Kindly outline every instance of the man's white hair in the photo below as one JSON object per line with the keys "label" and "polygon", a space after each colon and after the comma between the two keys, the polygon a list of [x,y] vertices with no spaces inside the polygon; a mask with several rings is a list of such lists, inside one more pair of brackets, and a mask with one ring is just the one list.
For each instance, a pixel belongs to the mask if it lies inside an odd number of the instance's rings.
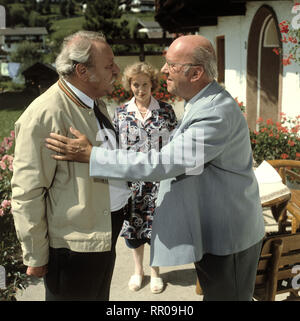
{"label": "man's white hair", "polygon": [[201,46],[199,46],[195,48],[192,57],[194,61],[192,62],[196,64],[202,65],[206,74],[209,78],[211,80],[212,80],[216,79],[218,74],[216,56],[214,51]]}
{"label": "man's white hair", "polygon": [[92,60],[91,49],[93,41],[97,41],[106,42],[105,36],[102,33],[89,31],[79,31],[66,37],[63,42],[61,51],[57,57],[55,62],[57,71],[60,76],[66,77],[72,75],[75,70],[76,64],[80,63],[84,64],[89,67],[92,65]]}

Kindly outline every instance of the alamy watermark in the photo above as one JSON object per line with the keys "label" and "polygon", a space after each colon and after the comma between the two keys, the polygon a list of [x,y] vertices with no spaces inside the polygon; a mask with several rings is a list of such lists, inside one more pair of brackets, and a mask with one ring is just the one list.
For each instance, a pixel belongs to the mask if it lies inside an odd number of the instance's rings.
{"label": "alamy watermark", "polygon": [[0,29],[5,29],[6,27],[6,11],[4,6],[0,5]]}
{"label": "alamy watermark", "polygon": [[5,289],[6,287],[6,272],[4,267],[0,265],[0,289]]}
{"label": "alamy watermark", "polygon": [[300,272],[299,274],[300,270],[300,265],[295,265],[294,267],[293,265],[292,272],[294,274],[295,274],[297,275],[292,278],[292,288],[295,290],[299,290],[300,288]]}
{"label": "alamy watermark", "polygon": [[[107,148],[105,152],[101,151],[96,153],[97,162],[102,165],[107,164],[114,165],[118,164],[127,165],[145,165],[147,164],[152,166],[169,165],[184,169],[186,175],[199,175],[203,172],[204,158],[204,129],[194,128],[189,128],[184,132],[177,135],[175,139],[170,140],[172,134],[166,130],[151,129],[151,133],[144,129],[138,129],[134,132],[129,133],[127,128],[119,128],[119,145],[117,146],[116,140],[111,138],[115,136],[112,130],[107,129],[98,132],[96,140],[102,142],[101,147]],[[114,150],[119,148],[119,154],[111,151]],[[136,149],[143,153],[135,154]]]}

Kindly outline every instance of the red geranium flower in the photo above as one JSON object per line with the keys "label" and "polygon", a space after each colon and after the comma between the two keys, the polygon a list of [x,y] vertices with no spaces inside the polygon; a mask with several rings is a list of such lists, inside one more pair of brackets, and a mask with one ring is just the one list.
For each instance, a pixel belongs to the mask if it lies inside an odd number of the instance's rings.
{"label": "red geranium flower", "polygon": [[283,153],[283,155],[282,153],[280,157],[283,159],[288,159],[289,155],[285,153]]}
{"label": "red geranium flower", "polygon": [[294,146],[295,144],[295,142],[290,140],[289,139],[288,143],[290,146]]}

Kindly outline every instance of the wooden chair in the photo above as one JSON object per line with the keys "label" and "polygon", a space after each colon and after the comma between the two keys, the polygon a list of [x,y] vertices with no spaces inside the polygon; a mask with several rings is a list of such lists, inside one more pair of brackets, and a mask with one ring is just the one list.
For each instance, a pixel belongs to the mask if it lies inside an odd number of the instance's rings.
{"label": "wooden chair", "polygon": [[198,277],[197,276],[196,285],[196,290],[195,290],[197,295],[203,295],[203,294],[199,281]]}
{"label": "wooden chair", "polygon": [[299,282],[300,276],[299,277],[300,269],[300,233],[294,234],[285,234],[267,237],[264,241],[257,271],[256,281],[254,294],[254,298],[258,300],[269,301],[274,301],[277,294],[286,293],[290,293],[286,300],[295,300],[300,301],[300,297],[297,288],[295,287],[300,286]]}
{"label": "wooden chair", "polygon": [[[300,229],[300,190],[291,189],[291,198],[287,202],[286,207],[284,202],[274,209],[271,206],[272,213],[275,218],[277,214],[273,212],[274,211],[285,217],[277,217],[276,220],[280,221],[281,231],[285,231],[285,226],[282,225],[286,224],[291,225],[292,229],[291,230],[292,233],[296,233],[296,231]],[[294,178],[298,182],[300,182],[300,176],[291,170],[291,168],[300,168],[300,161],[288,160],[267,160],[274,168],[278,169],[279,174],[281,177],[284,184],[286,185],[287,175]],[[197,278],[196,288],[196,292],[198,295],[202,295],[202,289]],[[286,212],[288,211],[291,215],[291,222],[289,222],[289,218]],[[282,204],[285,205],[281,208]],[[297,247],[300,249],[300,246]],[[262,279],[262,277],[259,278]]]}
{"label": "wooden chair", "polygon": [[[287,221],[288,221],[287,211],[291,214],[291,224],[292,228],[291,232],[296,233],[300,226],[300,190],[294,189],[290,189],[291,193],[291,198],[286,206],[286,210],[284,214]],[[274,168],[278,170],[278,172],[281,177],[284,184],[286,184],[287,180],[287,175],[295,179],[295,183],[296,182],[300,183],[300,175],[290,169],[295,168],[300,169],[300,161],[290,160],[267,160]]]}
{"label": "wooden chair", "polygon": [[[266,237],[264,241],[258,265],[257,272],[254,295],[253,295],[255,299],[265,301],[275,301],[276,294],[286,293],[290,293],[286,300],[293,300],[300,301],[300,297],[298,293],[299,290],[293,288],[293,282],[300,286],[299,279],[300,281],[300,277],[296,277],[300,272],[300,232],[295,234],[284,234]],[[197,278],[196,289],[196,294],[202,295],[202,289]],[[297,269],[298,264],[299,268]]]}

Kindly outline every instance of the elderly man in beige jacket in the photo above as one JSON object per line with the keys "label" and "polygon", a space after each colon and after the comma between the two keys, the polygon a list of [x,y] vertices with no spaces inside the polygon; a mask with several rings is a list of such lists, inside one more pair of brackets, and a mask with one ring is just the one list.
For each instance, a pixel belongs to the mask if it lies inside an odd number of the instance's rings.
{"label": "elderly man in beige jacket", "polygon": [[89,177],[89,165],[80,163],[57,161],[50,157],[51,153],[43,144],[50,131],[71,137],[70,127],[78,128],[97,146],[101,145],[100,136],[108,138],[107,143],[115,143],[111,131],[112,127],[104,104],[99,98],[112,92],[113,84],[119,72],[119,67],[115,64],[113,52],[103,36],[98,33],[81,31],[66,38],[61,51],[56,60],[56,67],[60,77],[59,81],[31,103],[15,124],[16,138],[14,165],[14,174],[12,179],[13,213],[17,234],[22,246],[24,264],[28,266],[26,274],[44,278],[46,291],[46,300],[108,300],[111,280],[115,261],[115,244],[127,210],[130,191],[125,181],[109,181]]}

